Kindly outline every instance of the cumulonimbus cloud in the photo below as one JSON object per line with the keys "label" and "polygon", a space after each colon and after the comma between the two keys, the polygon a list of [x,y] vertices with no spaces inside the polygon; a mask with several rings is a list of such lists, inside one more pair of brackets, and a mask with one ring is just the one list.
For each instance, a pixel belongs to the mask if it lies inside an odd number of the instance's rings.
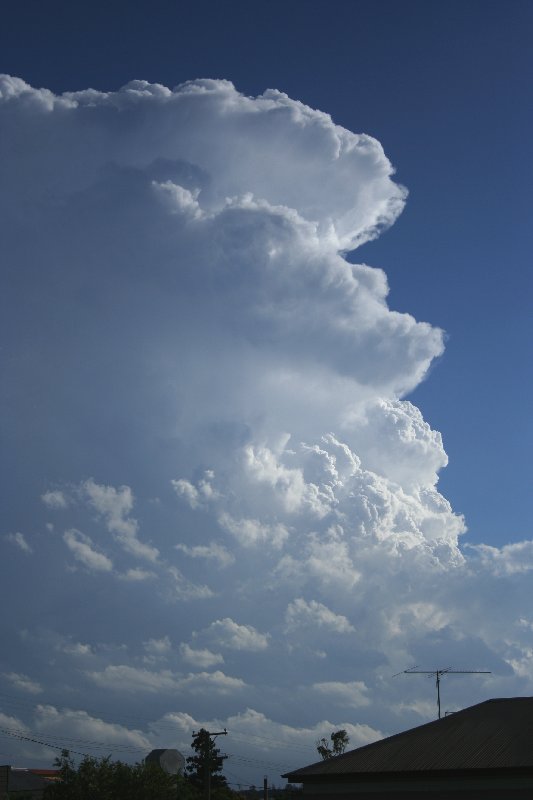
{"label": "cumulonimbus cloud", "polygon": [[[461,551],[465,522],[438,490],[438,475],[448,462],[442,439],[407,398],[443,351],[443,331],[389,307],[387,278],[381,269],[348,261],[345,253],[372,239],[398,218],[407,192],[393,180],[393,168],[376,139],[342,129],[327,115],[271,90],[256,98],[244,97],[227,81],[197,80],[174,89],[135,80],[116,92],[79,91],[57,95],[8,76],[0,77],[0,147],[11,156],[0,162],[0,229],[8,279],[0,322],[7,347],[1,425],[8,458],[27,476],[23,491],[14,472],[5,479],[13,531],[31,493],[67,532],[40,548],[44,574],[60,588],[66,545],[84,581],[101,580],[117,605],[95,592],[84,630],[63,632],[95,647],[102,619],[114,621],[126,644],[120,665],[105,659],[78,678],[95,691],[120,688],[151,695],[180,690],[188,699],[187,719],[208,718],[230,696],[243,707],[231,717],[223,705],[218,715],[247,731],[270,725],[273,715],[301,717],[303,693],[315,703],[348,702],[366,717],[350,729],[361,744],[397,720],[393,708],[421,709],[410,687],[400,703],[389,676],[422,655],[491,663],[504,680],[526,681],[532,614],[522,609],[531,545]],[[487,613],[501,579],[515,582],[503,607]],[[139,631],[136,609],[140,607],[157,630]],[[165,659],[165,670],[146,670],[147,657]],[[27,534],[17,545],[35,545]],[[330,718],[322,706],[316,720]],[[183,674],[183,662],[198,671]]]}

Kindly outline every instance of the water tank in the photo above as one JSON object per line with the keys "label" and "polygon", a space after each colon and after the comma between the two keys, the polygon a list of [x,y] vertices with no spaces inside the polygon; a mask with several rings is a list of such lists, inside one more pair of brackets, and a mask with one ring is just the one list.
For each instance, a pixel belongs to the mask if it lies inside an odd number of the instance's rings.
{"label": "water tank", "polygon": [[185,758],[177,749],[153,749],[146,758],[144,762],[151,764],[156,764],[162,768],[166,773],[171,774],[183,773],[185,765]]}

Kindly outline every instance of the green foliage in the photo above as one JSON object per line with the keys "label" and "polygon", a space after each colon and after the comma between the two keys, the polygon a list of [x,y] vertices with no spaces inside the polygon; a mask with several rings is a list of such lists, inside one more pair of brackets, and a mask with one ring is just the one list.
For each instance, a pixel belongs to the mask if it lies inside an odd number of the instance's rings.
{"label": "green foliage", "polygon": [[110,757],[98,759],[86,756],[77,768],[67,749],[63,750],[61,756],[56,759],[55,765],[60,771],[60,780],[47,787],[45,793],[45,800],[196,800],[196,794],[185,778],[165,773],[158,765],[141,763],[131,765],[118,761],[111,761]]}
{"label": "green foliage", "polygon": [[340,729],[340,730],[332,732],[330,736],[331,742],[331,746],[325,737],[316,742],[317,751],[323,760],[326,760],[335,756],[340,755],[345,752],[346,748],[349,743],[349,737],[345,729]]}

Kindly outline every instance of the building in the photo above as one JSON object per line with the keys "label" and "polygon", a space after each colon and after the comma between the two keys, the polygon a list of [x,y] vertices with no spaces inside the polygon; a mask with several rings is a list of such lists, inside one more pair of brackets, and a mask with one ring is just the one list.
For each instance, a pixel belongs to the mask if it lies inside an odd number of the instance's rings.
{"label": "building", "polygon": [[58,779],[59,771],[48,769],[28,769],[16,768],[6,765],[0,767],[0,800],[15,800],[19,797],[24,800],[42,800],[45,788],[50,782]]}
{"label": "building", "polygon": [[490,800],[520,800],[533,797],[533,697],[514,698],[489,700],[440,719],[283,775],[290,783],[302,783],[304,800],[407,800]]}

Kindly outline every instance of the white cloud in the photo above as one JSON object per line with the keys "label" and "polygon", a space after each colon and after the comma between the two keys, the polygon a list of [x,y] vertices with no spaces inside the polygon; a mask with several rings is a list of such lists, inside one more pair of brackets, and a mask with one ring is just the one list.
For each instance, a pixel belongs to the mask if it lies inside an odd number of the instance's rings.
{"label": "white cloud", "polygon": [[137,582],[148,580],[157,576],[153,571],[145,570],[138,568],[131,568],[120,576],[123,580]]}
{"label": "white cloud", "polygon": [[225,675],[222,671],[218,670],[211,673],[206,672],[192,673],[178,682],[179,689],[195,693],[202,693],[207,691],[214,692],[225,695],[245,688],[247,684],[241,679]]}
{"label": "white cloud", "polygon": [[357,708],[369,705],[371,701],[368,688],[364,682],[358,681],[345,683],[337,681],[328,681],[326,682],[316,683],[312,686],[314,690],[331,698],[332,702],[347,707]]}
{"label": "white cloud", "polygon": [[215,594],[208,586],[200,584],[196,584],[190,581],[175,567],[168,567],[168,573],[172,582],[172,594],[177,598],[183,600],[206,599],[211,597]]}
{"label": "white cloud", "polygon": [[80,642],[71,643],[64,645],[62,649],[66,653],[70,655],[79,656],[85,657],[93,654],[92,648],[89,644],[85,644]]}
{"label": "white cloud", "polygon": [[[389,676],[411,663],[437,663],[443,651],[451,661],[494,669],[477,691],[524,694],[531,678],[531,629],[517,621],[529,621],[531,542],[461,551],[465,522],[438,491],[437,477],[447,461],[441,437],[405,397],[424,379],[433,360],[443,352],[443,331],[389,307],[387,278],[380,269],[346,260],[343,251],[374,237],[400,213],[406,196],[378,142],[335,125],[330,117],[272,90],[257,98],[243,97],[226,81],[195,81],[172,90],[137,80],[117,92],[81,91],[59,97],[6,76],[0,80],[0,144],[12,157],[2,160],[0,234],[7,263],[21,279],[7,283],[3,324],[11,341],[4,381],[11,391],[1,419],[10,432],[5,459],[26,464],[27,482],[5,476],[9,530],[42,530],[25,522],[37,487],[52,477],[65,488],[43,493],[41,513],[63,508],[69,519],[63,541],[76,561],[95,573],[114,573],[104,592],[87,576],[65,575],[57,538],[49,535],[32,579],[32,597],[12,604],[15,621],[25,628],[28,608],[41,620],[57,619],[57,635],[40,639],[43,689],[61,683],[72,697],[98,702],[102,687],[109,687],[109,713],[128,713],[131,691],[139,696],[139,711],[148,720],[159,694],[169,703],[180,694],[175,730],[197,721],[281,741],[286,749],[306,742],[293,767],[315,758],[314,740],[346,726],[354,747],[422,718],[431,683],[398,687]],[[155,631],[169,631],[177,649],[140,649]],[[10,644],[10,671],[18,675],[30,670],[25,652]],[[66,653],[56,643],[98,641],[103,630],[108,646]],[[84,719],[57,712],[57,733],[83,726]],[[91,678],[72,670],[74,655],[91,657]],[[468,704],[474,695],[456,680],[453,702]],[[335,713],[356,705],[359,727]],[[227,692],[234,691],[240,704],[229,718]],[[13,597],[24,584],[6,569]],[[160,656],[168,670],[144,668]],[[209,671],[222,664],[235,675]],[[183,675],[184,662],[199,671]],[[111,644],[118,629],[123,645]]]}
{"label": "white cloud", "polygon": [[186,501],[194,509],[198,507],[199,503],[199,493],[196,487],[190,482],[184,479],[178,479],[176,480],[172,480],[171,483],[176,493]]}
{"label": "white cloud", "polygon": [[109,572],[113,569],[112,561],[104,554],[99,552],[95,549],[90,537],[75,529],[70,529],[64,533],[63,538],[67,546],[77,560],[86,566],[89,570]]}
{"label": "white cloud", "polygon": [[194,665],[200,668],[208,668],[224,662],[223,656],[219,653],[215,653],[206,648],[192,648],[186,643],[182,643],[180,646],[180,654],[185,661]]}
{"label": "white cloud", "polygon": [[223,512],[218,519],[220,526],[233,535],[242,546],[251,547],[261,544],[269,545],[275,548],[280,548],[283,544],[289,535],[287,528],[282,524],[265,524],[256,519],[245,518],[238,520],[233,518],[230,514]]}
{"label": "white cloud", "polygon": [[141,691],[153,693],[158,692],[170,692],[177,689],[178,683],[176,676],[169,670],[164,670],[157,672],[125,665],[109,665],[102,671],[96,671],[88,672],[87,675],[93,682],[102,687],[116,691]]}
{"label": "white cloud", "polygon": [[308,602],[301,598],[297,598],[288,605],[285,616],[287,631],[299,630],[303,626],[311,626],[331,631],[342,634],[354,632],[354,628],[345,615],[336,614],[324,605],[314,600]]}
{"label": "white cloud", "polygon": [[225,618],[212,622],[206,632],[207,635],[213,637],[218,642],[220,646],[235,650],[248,651],[254,652],[264,650],[268,647],[269,635],[260,633],[251,625],[240,625],[230,618]]}
{"label": "white cloud", "polygon": [[125,665],[109,665],[102,671],[87,672],[87,676],[96,684],[104,688],[116,691],[157,693],[162,692],[172,693],[178,691],[182,691],[195,693],[209,690],[217,693],[224,694],[243,688],[245,684],[242,679],[229,676],[220,671],[194,673],[190,673],[186,676],[181,676],[169,670],[164,670],[157,672]]}
{"label": "white cloud", "polygon": [[169,636],[165,636],[160,639],[150,639],[142,643],[146,652],[152,655],[159,656],[163,656],[169,653],[172,649],[172,645]]}
{"label": "white cloud", "polygon": [[6,540],[12,543],[18,547],[23,551],[28,554],[33,553],[33,549],[28,543],[24,535],[20,531],[15,533],[10,533],[5,536]]}
{"label": "white cloud", "polygon": [[12,672],[10,673],[2,673],[3,677],[9,681],[14,687],[30,694],[40,694],[43,690],[39,683],[31,679],[25,674]]}
{"label": "white cloud", "polygon": [[52,509],[63,509],[67,507],[68,503],[67,498],[63,491],[57,490],[52,491],[47,491],[41,495],[41,499],[46,506]]}
{"label": "white cloud", "polygon": [[483,544],[479,545],[469,545],[469,549],[479,558],[483,567],[497,575],[511,575],[517,573],[526,573],[533,570],[533,541],[527,540],[504,545],[500,548],[493,546]]}
{"label": "white cloud", "polygon": [[213,489],[212,482],[216,474],[211,470],[206,470],[203,477],[194,486],[189,480],[181,479],[171,480],[171,484],[176,494],[187,502],[193,510],[201,505],[217,498],[219,494]]}
{"label": "white cloud", "polygon": [[141,541],[137,538],[138,528],[138,521],[130,516],[134,504],[133,494],[129,486],[122,486],[117,489],[111,486],[100,485],[90,478],[81,485],[80,490],[94,509],[104,517],[109,531],[114,534],[122,546],[132,555],[153,562],[157,561],[159,554],[158,549]]}
{"label": "white cloud", "polygon": [[67,708],[59,709],[51,705],[39,705],[36,710],[35,717],[35,724],[42,737],[49,736],[69,737],[96,742],[105,748],[116,753],[136,751],[140,754],[146,754],[152,749],[152,745],[148,737],[139,730],[129,728],[120,724],[107,722],[82,710],[76,710]]}
{"label": "white cloud", "polygon": [[223,546],[215,542],[211,542],[207,545],[199,545],[189,546],[182,543],[175,545],[176,549],[192,558],[204,559],[216,562],[223,568],[235,563],[235,556]]}

